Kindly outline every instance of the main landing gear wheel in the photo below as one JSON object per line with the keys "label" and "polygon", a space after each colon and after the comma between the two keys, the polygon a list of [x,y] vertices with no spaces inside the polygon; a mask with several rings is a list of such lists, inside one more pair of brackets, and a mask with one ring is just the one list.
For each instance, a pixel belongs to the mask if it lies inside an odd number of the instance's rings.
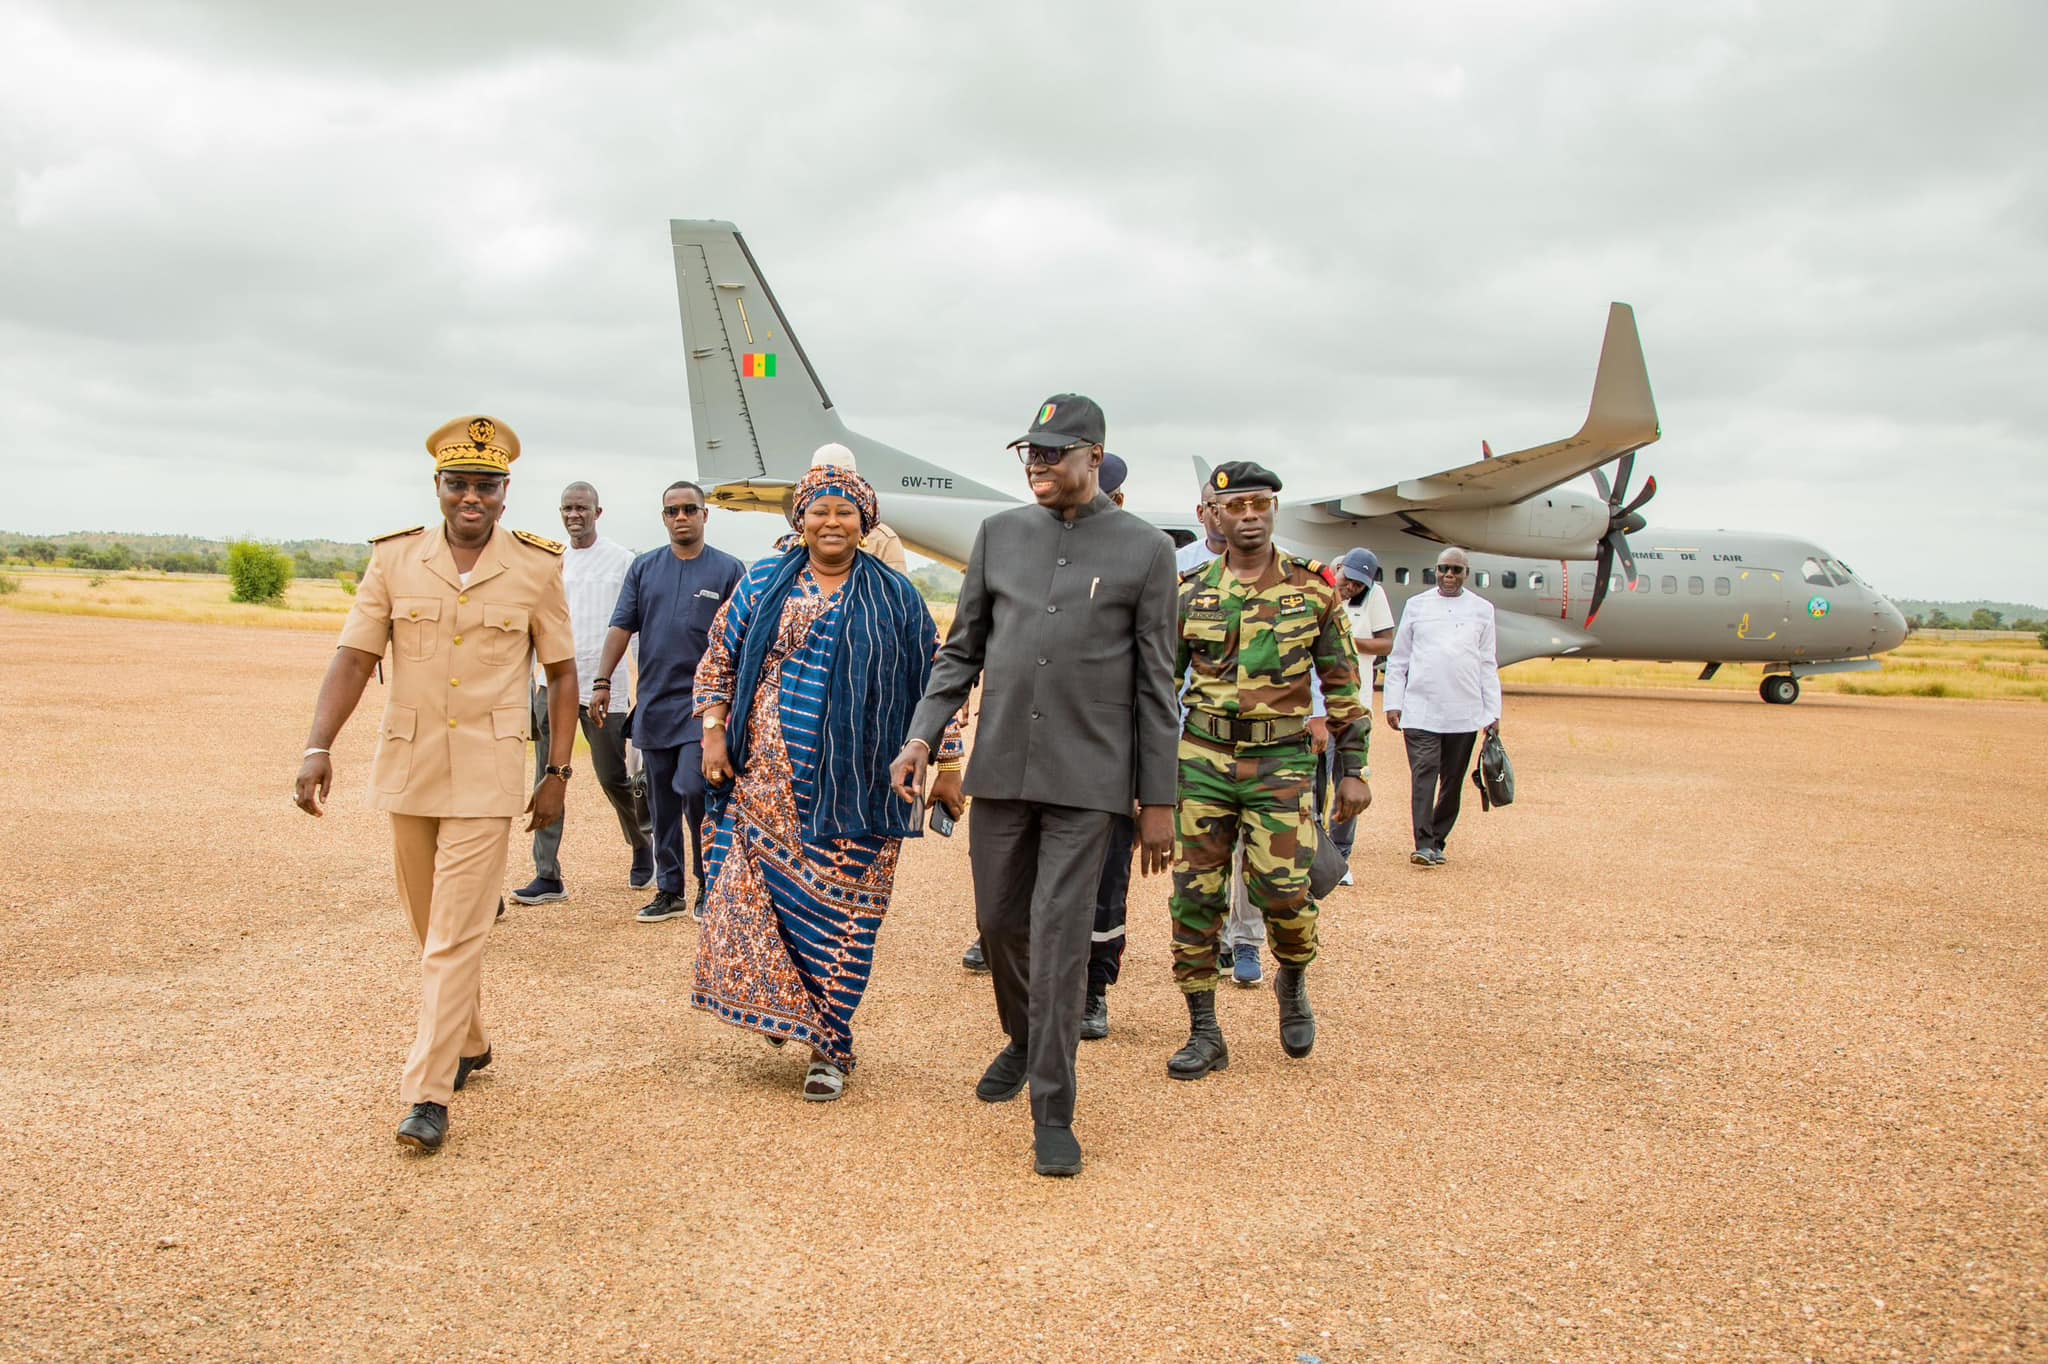
{"label": "main landing gear wheel", "polygon": [[1796,678],[1788,674],[1774,674],[1765,677],[1760,684],[1760,694],[1764,702],[1776,705],[1790,705],[1798,699],[1801,686]]}

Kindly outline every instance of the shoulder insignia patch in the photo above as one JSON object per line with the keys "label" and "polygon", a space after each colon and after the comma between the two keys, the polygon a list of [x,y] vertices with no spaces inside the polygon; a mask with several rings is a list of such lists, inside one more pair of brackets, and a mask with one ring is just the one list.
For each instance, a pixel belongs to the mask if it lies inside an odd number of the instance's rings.
{"label": "shoulder insignia patch", "polygon": [[387,533],[370,539],[367,543],[375,544],[394,539],[422,533],[427,528],[423,525],[417,525],[413,527]]}
{"label": "shoulder insignia patch", "polygon": [[524,530],[514,530],[512,533],[516,539],[553,555],[561,555],[565,553],[566,546],[562,543]]}
{"label": "shoulder insignia patch", "polygon": [[1284,614],[1291,614],[1307,610],[1307,599],[1305,594],[1301,592],[1283,593],[1278,600],[1279,611]]}

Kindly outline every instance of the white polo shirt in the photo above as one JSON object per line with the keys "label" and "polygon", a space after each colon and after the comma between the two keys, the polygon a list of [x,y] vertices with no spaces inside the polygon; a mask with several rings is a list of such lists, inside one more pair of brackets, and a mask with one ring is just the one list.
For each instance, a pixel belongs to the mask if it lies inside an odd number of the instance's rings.
{"label": "white polo shirt", "polygon": [[1441,733],[1471,733],[1500,720],[1501,694],[1498,672],[1494,606],[1469,590],[1449,597],[1434,589],[1411,596],[1405,605],[1386,667],[1383,710],[1400,713],[1402,728]]}
{"label": "white polo shirt", "polygon": [[[565,551],[562,570],[576,652],[580,704],[587,706],[591,702],[603,645],[626,573],[636,556],[631,550],[600,536],[587,550],[571,546]],[[609,713],[622,713],[630,706],[626,663],[623,659],[611,679]],[[628,657],[636,656],[636,640],[628,645]]]}

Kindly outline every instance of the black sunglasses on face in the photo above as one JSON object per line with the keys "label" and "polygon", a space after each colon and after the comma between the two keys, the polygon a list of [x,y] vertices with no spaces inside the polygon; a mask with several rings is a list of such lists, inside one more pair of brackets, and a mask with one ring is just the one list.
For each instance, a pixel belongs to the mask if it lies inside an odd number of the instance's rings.
{"label": "black sunglasses on face", "polygon": [[1439,576],[1449,574],[1463,574],[1467,572],[1466,566],[1453,564],[1445,564],[1436,566],[1436,571]]}
{"label": "black sunglasses on face", "polygon": [[1050,447],[1035,445],[1018,447],[1018,456],[1021,462],[1027,469],[1036,466],[1050,467],[1062,461],[1073,450],[1085,447],[1078,445],[1063,447]]}
{"label": "black sunglasses on face", "polygon": [[683,504],[676,506],[663,506],[662,515],[666,518],[700,515],[707,511],[707,507],[701,504]]}
{"label": "black sunglasses on face", "polygon": [[457,496],[465,496],[473,489],[481,496],[489,497],[496,494],[504,485],[504,479],[495,477],[486,477],[473,479],[443,474],[441,480],[443,488],[450,493]]}

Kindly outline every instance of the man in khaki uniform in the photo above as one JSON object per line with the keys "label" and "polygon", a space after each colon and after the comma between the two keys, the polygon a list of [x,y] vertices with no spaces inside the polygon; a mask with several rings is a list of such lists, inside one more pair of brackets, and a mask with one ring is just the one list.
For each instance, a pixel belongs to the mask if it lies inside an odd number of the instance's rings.
{"label": "man in khaki uniform", "polygon": [[[405,1068],[400,1097],[413,1107],[397,1131],[400,1143],[431,1153],[445,1140],[449,1097],[492,1058],[479,1010],[482,953],[501,894],[512,819],[530,811],[529,832],[561,819],[574,742],[578,691],[559,543],[524,532],[498,529],[519,440],[502,422],[479,416],[458,418],[428,437],[443,522],[378,537],[320,692],[293,799],[317,817],[334,780],[329,749],[389,645],[393,666],[369,793],[370,804],[391,814],[398,891],[422,950],[423,990],[417,1035]],[[536,654],[549,682],[550,756],[541,782],[528,785],[528,677]]]}

